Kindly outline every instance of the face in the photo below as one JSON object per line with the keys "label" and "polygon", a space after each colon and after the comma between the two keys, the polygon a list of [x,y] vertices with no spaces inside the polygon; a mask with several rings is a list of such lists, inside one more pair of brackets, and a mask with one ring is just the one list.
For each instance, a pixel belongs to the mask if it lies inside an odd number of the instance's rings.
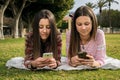
{"label": "face", "polygon": [[51,29],[50,28],[50,24],[48,19],[46,18],[44,18],[40,20],[39,23],[39,32],[40,36],[43,41],[47,41],[45,40],[49,37]]}
{"label": "face", "polygon": [[76,28],[79,33],[81,37],[86,37],[90,36],[90,33],[92,29],[92,23],[90,17],[86,16],[81,16],[77,18],[76,21]]}

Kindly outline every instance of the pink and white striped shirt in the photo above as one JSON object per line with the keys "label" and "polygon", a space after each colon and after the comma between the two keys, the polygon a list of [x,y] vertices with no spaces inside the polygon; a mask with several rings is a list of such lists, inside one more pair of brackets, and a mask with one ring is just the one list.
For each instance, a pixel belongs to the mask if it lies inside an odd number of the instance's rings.
{"label": "pink and white striped shirt", "polygon": [[[106,45],[104,32],[102,30],[98,29],[95,37],[95,40],[91,39],[88,43],[84,45],[84,49],[86,52],[94,57],[94,59],[102,65],[104,64],[104,62],[106,54]],[[69,30],[66,34],[66,53],[68,54],[69,45],[70,39],[70,32]],[[82,47],[81,50],[83,50]],[[80,46],[82,46],[81,44]]]}

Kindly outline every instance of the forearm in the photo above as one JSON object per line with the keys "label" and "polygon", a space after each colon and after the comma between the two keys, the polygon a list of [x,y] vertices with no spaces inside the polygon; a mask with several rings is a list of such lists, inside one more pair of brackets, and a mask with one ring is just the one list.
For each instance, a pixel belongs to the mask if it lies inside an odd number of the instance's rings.
{"label": "forearm", "polygon": [[29,68],[30,70],[31,66],[31,62],[33,61],[32,53],[30,51],[28,52],[25,51],[25,56],[24,60],[25,58],[24,63],[25,67]]}

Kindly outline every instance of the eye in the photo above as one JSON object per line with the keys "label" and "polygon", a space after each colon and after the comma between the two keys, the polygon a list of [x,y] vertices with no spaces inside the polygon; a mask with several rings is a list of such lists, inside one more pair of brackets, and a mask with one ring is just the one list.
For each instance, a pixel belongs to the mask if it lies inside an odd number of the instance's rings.
{"label": "eye", "polygon": [[41,25],[40,24],[39,28],[42,29],[45,27]]}
{"label": "eye", "polygon": [[91,23],[87,22],[83,25],[89,25]]}
{"label": "eye", "polygon": [[48,25],[45,27],[48,29],[50,29],[50,26]]}
{"label": "eye", "polygon": [[82,24],[81,23],[77,23],[78,26],[82,26]]}

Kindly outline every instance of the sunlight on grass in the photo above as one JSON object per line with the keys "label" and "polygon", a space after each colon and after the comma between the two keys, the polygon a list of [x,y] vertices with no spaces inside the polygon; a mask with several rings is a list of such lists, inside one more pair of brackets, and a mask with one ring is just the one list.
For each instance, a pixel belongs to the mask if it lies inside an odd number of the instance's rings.
{"label": "sunlight on grass", "polygon": [[107,34],[106,37],[106,41],[107,53],[109,56],[120,59],[119,55],[120,57],[120,34]]}
{"label": "sunlight on grass", "polygon": [[[13,68],[9,69],[8,70],[5,66],[5,64],[10,58],[17,57],[24,57],[24,47],[25,49],[24,42],[24,38],[21,38],[17,39],[10,39],[0,40],[0,71],[0,80],[118,80],[120,79],[119,74],[120,76],[120,70],[105,70],[101,69],[93,70],[82,70],[76,71],[78,70],[66,71],[62,71],[64,70],[58,71],[51,71],[46,70],[34,71],[22,70]],[[120,59],[120,34],[107,34],[105,35],[106,39],[107,51],[107,55],[111,56],[112,57]],[[65,56],[66,56],[66,37],[65,33],[62,33],[62,55]]]}

